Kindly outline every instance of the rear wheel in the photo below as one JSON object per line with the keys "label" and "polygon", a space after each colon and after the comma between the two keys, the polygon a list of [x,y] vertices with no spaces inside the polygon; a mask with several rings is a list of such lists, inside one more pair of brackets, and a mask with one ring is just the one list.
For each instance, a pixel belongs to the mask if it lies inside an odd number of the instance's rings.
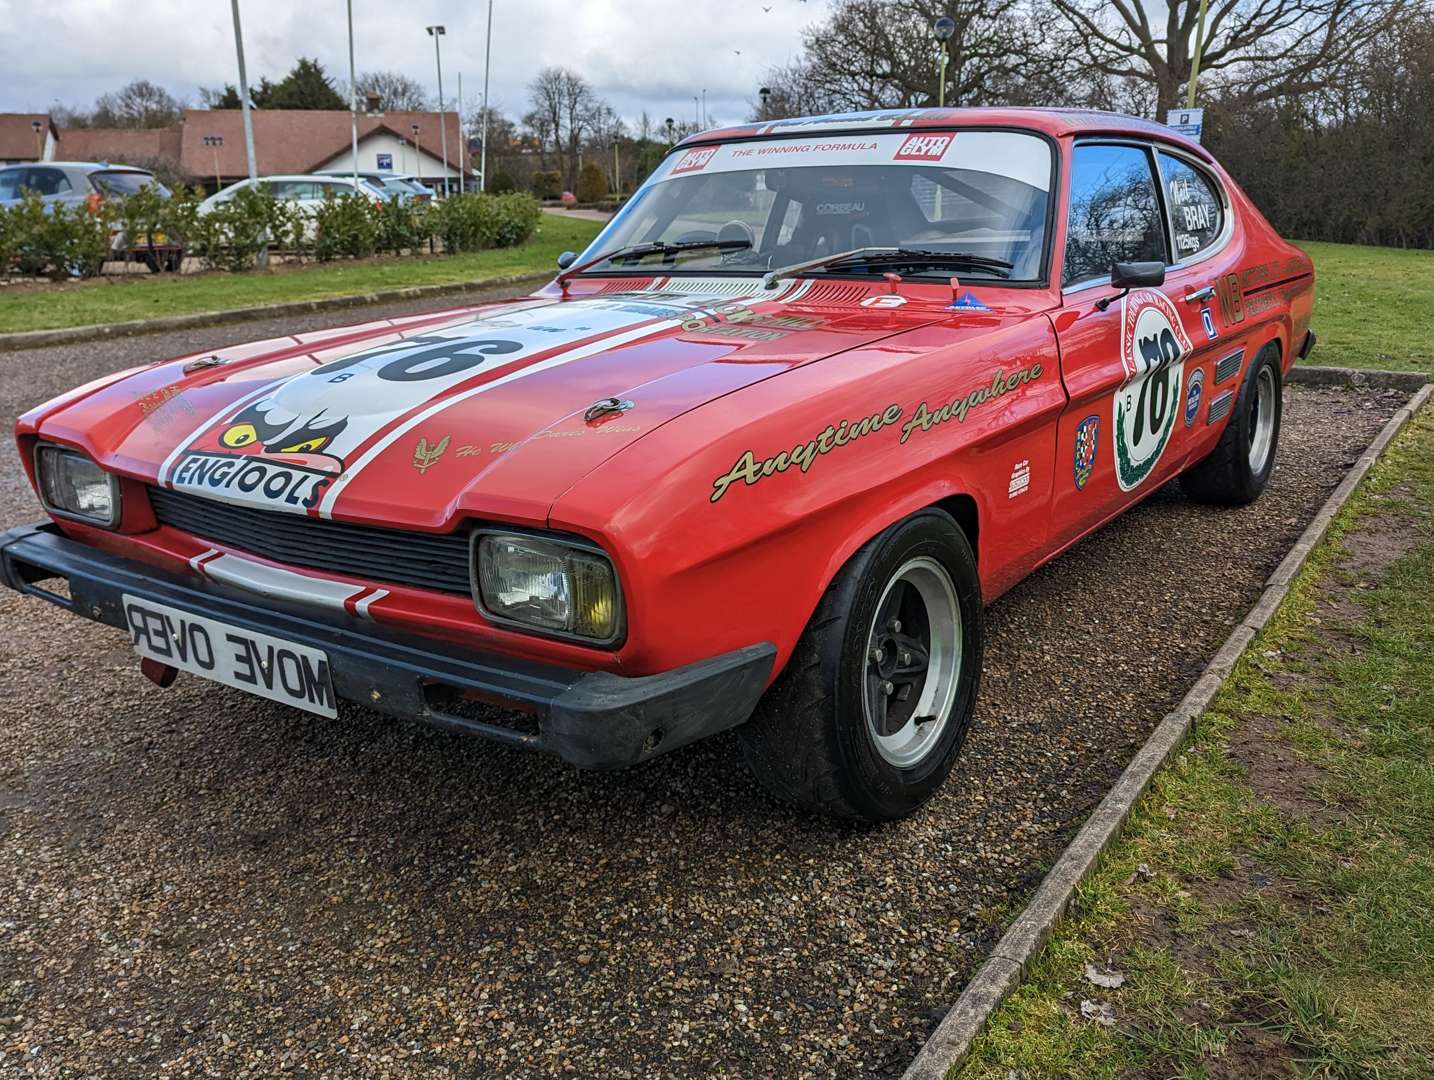
{"label": "rear wheel", "polygon": [[859,550],[834,578],[796,647],[784,673],[768,692],[753,719],[738,729],[746,759],[757,778],[773,795],[809,809],[872,822],[899,818],[917,809],[941,785],[957,758],[971,718],[979,684],[983,631],[981,602],[975,559],[965,535],[947,513],[926,509],[893,526]]}
{"label": "rear wheel", "polygon": [[1282,377],[1278,347],[1271,345],[1262,350],[1250,367],[1237,395],[1233,413],[1217,446],[1210,455],[1181,475],[1181,487],[1188,496],[1196,501],[1215,504],[1238,505],[1253,502],[1263,491],[1273,470],[1282,419]]}

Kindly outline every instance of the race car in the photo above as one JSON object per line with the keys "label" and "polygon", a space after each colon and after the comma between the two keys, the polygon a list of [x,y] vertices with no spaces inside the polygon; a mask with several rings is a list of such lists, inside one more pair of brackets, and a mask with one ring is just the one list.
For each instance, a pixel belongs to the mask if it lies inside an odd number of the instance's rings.
{"label": "race car", "polygon": [[18,421],[18,451],[50,519],[0,536],[8,585],[129,633],[146,675],[165,686],[182,671],[331,718],[342,700],[602,768],[632,765],[733,727],[753,773],[774,795],[810,809],[875,823],[908,815],[934,794],[953,767],[972,720],[982,670],[983,604],[1172,479],[1198,501],[1239,506],[1260,496],[1277,458],[1283,375],[1313,346],[1311,260],[1279,236],[1207,151],[1163,126],[1097,111],[926,109],[801,118],[704,132],[678,145],[582,255],[564,254],[554,282],[528,297],[207,351],[112,375],[33,409]]}

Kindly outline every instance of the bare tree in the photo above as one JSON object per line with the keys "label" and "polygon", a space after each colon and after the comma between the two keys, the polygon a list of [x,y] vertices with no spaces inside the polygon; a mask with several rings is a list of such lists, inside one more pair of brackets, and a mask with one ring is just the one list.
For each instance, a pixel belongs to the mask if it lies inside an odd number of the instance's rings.
{"label": "bare tree", "polygon": [[754,110],[767,118],[854,109],[915,107],[935,103],[939,96],[939,50],[931,28],[940,16],[950,17],[957,27],[948,45],[946,103],[969,105],[1024,99],[1024,88],[1034,74],[1050,66],[1039,54],[1039,40],[1024,0],[839,0],[828,19],[803,31],[804,56],[796,63],[769,73],[766,111]]}
{"label": "bare tree", "polygon": [[418,81],[400,72],[379,70],[359,74],[355,81],[359,106],[364,107],[370,97],[377,97],[379,111],[428,111],[431,107],[428,94]]}
{"label": "bare tree", "polygon": [[179,123],[185,105],[163,88],[145,79],[135,79],[119,90],[101,95],[96,101],[90,119],[91,126],[103,128],[144,128],[167,127]]}
{"label": "bare tree", "polygon": [[[1404,6],[1404,0],[1212,0],[1208,7],[1201,70],[1213,86],[1237,85],[1248,100],[1266,100],[1316,90],[1337,79],[1356,55],[1393,26]],[[1180,94],[1190,78],[1198,21],[1199,0],[1046,0],[1050,20],[1061,29],[1061,50],[1080,57],[1104,76],[1146,84],[1153,90],[1157,118],[1180,104]]]}
{"label": "bare tree", "polygon": [[546,156],[549,152],[562,171],[569,190],[575,185],[579,155],[585,139],[611,110],[601,100],[582,76],[568,69],[548,67],[539,72],[529,84],[531,110],[524,118],[524,124],[539,141]]}

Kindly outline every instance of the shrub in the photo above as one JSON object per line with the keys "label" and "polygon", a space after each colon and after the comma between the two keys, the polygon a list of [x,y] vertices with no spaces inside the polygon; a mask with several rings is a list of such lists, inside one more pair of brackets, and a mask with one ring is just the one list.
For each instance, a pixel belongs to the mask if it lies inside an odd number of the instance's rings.
{"label": "shrub", "polygon": [[414,201],[387,199],[374,211],[377,230],[376,243],[378,250],[389,251],[395,254],[421,246],[428,236],[425,204]]}
{"label": "shrub", "polygon": [[609,186],[605,174],[595,162],[587,162],[581,168],[578,176],[575,193],[577,201],[585,203],[597,202],[606,198],[609,193]]}
{"label": "shrub", "polygon": [[442,241],[445,252],[451,254],[488,248],[514,246],[531,238],[541,217],[541,208],[532,197],[519,193],[500,194],[466,194],[453,196],[439,204],[432,213],[433,231]]}
{"label": "shrub", "polygon": [[518,189],[516,181],[511,174],[505,171],[499,171],[494,174],[491,182],[487,186],[488,192],[494,194],[502,194],[516,191]]}
{"label": "shrub", "polygon": [[69,277],[86,277],[98,274],[110,249],[113,209],[104,204],[93,208],[84,204],[70,205],[59,202],[45,204],[39,196],[31,194],[6,210],[6,244],[21,273],[28,275],[46,275],[57,281]]}
{"label": "shrub", "polygon": [[539,170],[534,172],[532,179],[533,194],[540,199],[554,199],[558,197],[562,189],[562,176],[560,172],[555,170],[547,171]]}
{"label": "shrub", "polygon": [[281,245],[290,240],[293,222],[287,206],[273,199],[265,186],[242,188],[226,201],[215,204],[207,214],[197,215],[194,243],[206,266],[238,271],[252,269],[261,248],[271,242]]}
{"label": "shrub", "polygon": [[351,192],[332,197],[327,197],[314,213],[314,252],[319,261],[328,261],[339,256],[361,258],[373,255],[377,247],[381,209],[367,196]]}

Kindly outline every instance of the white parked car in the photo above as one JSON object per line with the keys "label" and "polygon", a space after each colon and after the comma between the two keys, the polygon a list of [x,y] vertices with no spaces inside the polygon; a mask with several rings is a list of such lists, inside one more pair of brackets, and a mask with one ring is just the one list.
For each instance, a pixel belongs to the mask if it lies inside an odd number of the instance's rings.
{"label": "white parked car", "polygon": [[258,185],[266,186],[273,198],[297,203],[300,208],[311,212],[323,203],[325,199],[356,192],[378,201],[387,198],[387,194],[380,188],[360,177],[356,188],[352,177],[321,175],[276,175],[242,180],[219,191],[201,202],[199,213],[208,213],[220,204],[231,200],[240,190]]}

